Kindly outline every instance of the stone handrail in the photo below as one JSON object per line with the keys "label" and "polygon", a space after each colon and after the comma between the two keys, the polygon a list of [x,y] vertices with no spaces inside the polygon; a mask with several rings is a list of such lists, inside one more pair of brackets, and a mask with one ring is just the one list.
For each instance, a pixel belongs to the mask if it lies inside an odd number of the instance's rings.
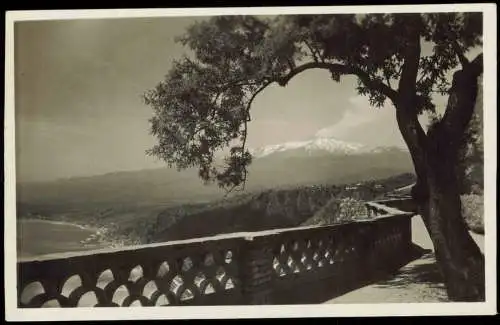
{"label": "stone handrail", "polygon": [[365,204],[368,211],[369,216],[374,216],[388,214],[386,213],[393,214],[397,214],[403,211],[416,213],[416,206],[413,200],[410,197],[402,199],[401,198],[397,199],[391,199],[381,200],[373,202],[368,202]]}
{"label": "stone handrail", "polygon": [[378,271],[398,268],[408,261],[408,254],[411,248],[411,217],[413,213],[386,206],[380,202],[369,202],[366,207],[378,215],[374,218],[355,221],[339,225],[302,227],[243,233],[236,233],[196,239],[145,245],[124,248],[51,255],[18,262],[18,306],[23,307],[133,306],[267,304],[318,303],[370,282]]}

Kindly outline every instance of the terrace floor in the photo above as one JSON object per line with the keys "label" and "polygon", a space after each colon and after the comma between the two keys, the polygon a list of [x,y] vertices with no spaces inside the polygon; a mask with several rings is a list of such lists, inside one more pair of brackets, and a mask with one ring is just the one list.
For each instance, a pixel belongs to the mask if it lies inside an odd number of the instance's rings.
{"label": "terrace floor", "polygon": [[[325,302],[325,304],[371,303],[390,303],[443,302],[447,301],[446,291],[436,263],[431,240],[421,219],[419,216],[415,216],[412,221],[412,239],[413,243],[428,251],[418,259],[411,262],[399,270],[398,273],[371,285],[366,286]],[[471,233],[472,236],[484,254],[484,236],[473,233]]]}

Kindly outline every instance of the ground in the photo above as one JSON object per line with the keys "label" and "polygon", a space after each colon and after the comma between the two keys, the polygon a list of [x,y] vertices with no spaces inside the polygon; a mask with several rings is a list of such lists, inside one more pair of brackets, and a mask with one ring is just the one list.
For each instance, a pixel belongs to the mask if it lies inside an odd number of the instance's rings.
{"label": "ground", "polygon": [[[326,302],[326,304],[365,303],[413,303],[424,302],[428,303],[437,302],[446,302],[447,298],[445,288],[440,274],[439,273],[433,251],[432,242],[420,217],[415,215],[412,222],[412,239],[415,244],[429,251],[421,257],[400,269],[398,273],[374,284],[355,290]],[[484,236],[470,233],[482,251],[484,252]]]}

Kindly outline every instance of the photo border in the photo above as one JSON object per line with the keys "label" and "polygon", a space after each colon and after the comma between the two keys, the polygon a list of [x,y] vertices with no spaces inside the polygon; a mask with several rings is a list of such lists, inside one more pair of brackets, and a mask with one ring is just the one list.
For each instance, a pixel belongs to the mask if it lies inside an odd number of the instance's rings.
{"label": "photo border", "polygon": [[[78,320],[190,319],[263,318],[377,316],[486,315],[496,314],[496,128],[496,87],[496,49],[497,29],[495,4],[465,4],[349,6],[255,7],[145,9],[120,9],[12,11],[6,12],[5,57],[5,82],[4,169],[5,173],[4,190],[4,240],[5,307],[6,319],[19,321]],[[472,12],[483,12],[483,39],[484,73],[483,105],[490,109],[483,109],[484,119],[484,141],[485,207],[484,211],[486,278],[486,301],[479,303],[450,303],[338,304],[298,305],[209,306],[118,308],[66,308],[26,309],[17,307],[16,201],[14,69],[14,23],[25,21],[87,19],[108,19],[156,17],[235,15],[241,14],[254,15],[372,13],[447,12],[453,11]]]}

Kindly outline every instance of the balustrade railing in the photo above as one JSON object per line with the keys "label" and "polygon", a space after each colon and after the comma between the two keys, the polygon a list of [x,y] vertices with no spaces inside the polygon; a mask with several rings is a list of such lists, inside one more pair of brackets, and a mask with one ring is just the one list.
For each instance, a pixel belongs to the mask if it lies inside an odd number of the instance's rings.
{"label": "balustrade railing", "polygon": [[50,255],[31,260],[21,260],[18,264],[18,306],[23,307],[136,306],[265,304],[318,303],[370,282],[380,270],[387,271],[402,266],[407,262],[411,245],[411,212],[402,211],[379,202],[368,202],[367,209],[373,214],[373,218],[338,225],[291,228],[247,233],[237,233],[204,238],[138,246],[121,249]]}

